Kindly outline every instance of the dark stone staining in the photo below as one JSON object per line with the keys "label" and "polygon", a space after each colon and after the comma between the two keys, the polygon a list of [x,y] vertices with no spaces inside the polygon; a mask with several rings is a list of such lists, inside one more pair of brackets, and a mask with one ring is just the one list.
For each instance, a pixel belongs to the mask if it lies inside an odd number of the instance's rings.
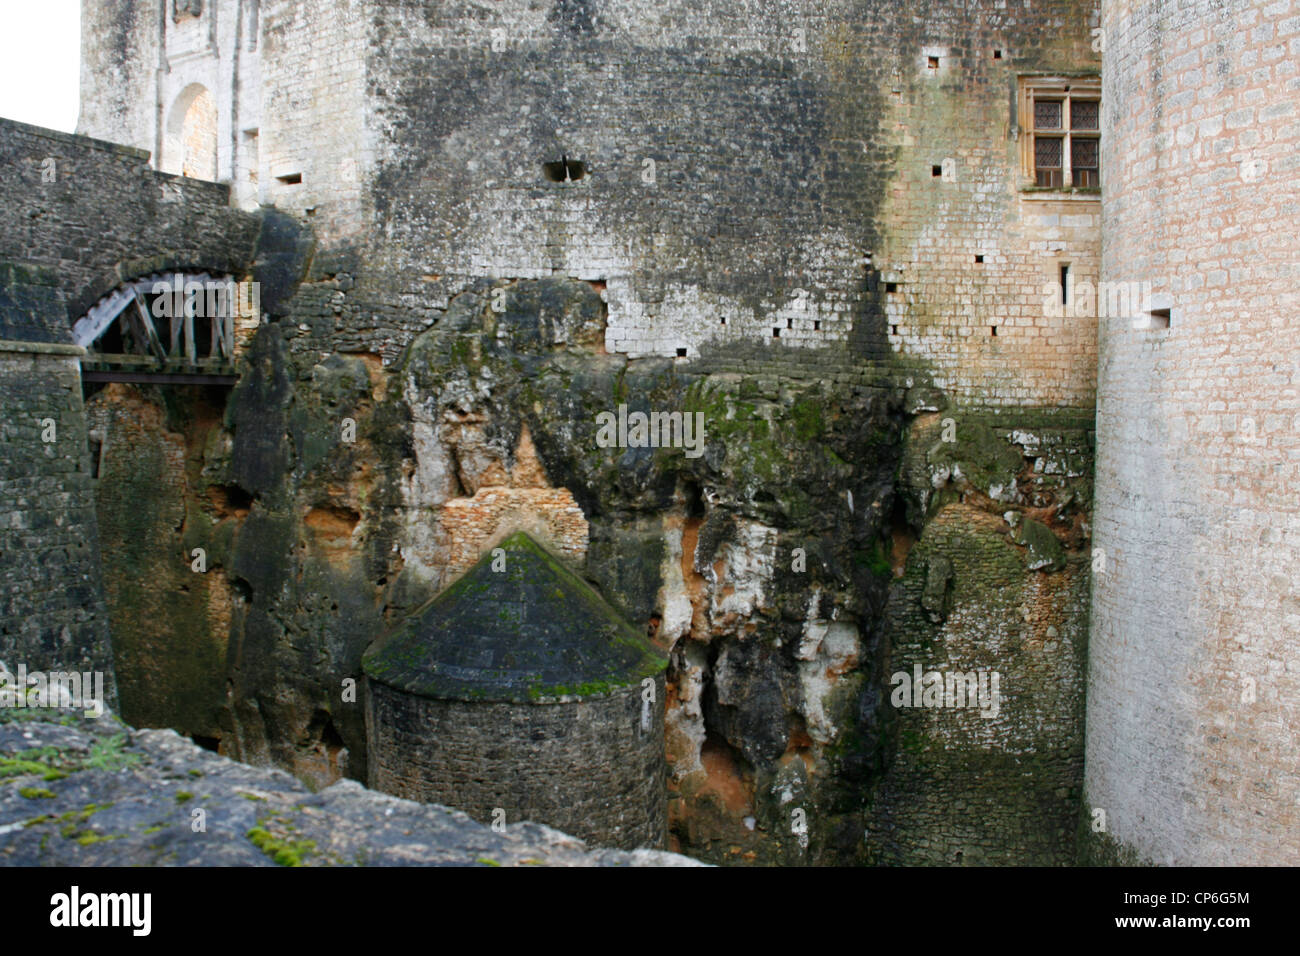
{"label": "dark stone staining", "polygon": [[[880,109],[868,74],[870,57],[846,59],[860,75],[830,77],[815,70],[794,70],[785,58],[638,48],[619,35],[596,32],[581,42],[557,39],[554,49],[509,46],[486,61],[473,57],[444,60],[436,76],[427,71],[427,58],[396,40],[382,68],[404,78],[384,109],[395,120],[387,128],[394,157],[368,185],[377,216],[391,223],[391,239],[381,240],[378,258],[402,261],[402,249],[421,248],[427,257],[451,263],[483,237],[463,234],[480,209],[489,182],[511,182],[521,153],[557,156],[578,146],[555,141],[556,129],[616,128],[618,136],[580,144],[584,161],[603,175],[584,178],[584,223],[573,224],[562,208],[532,210],[525,220],[498,219],[492,242],[517,249],[537,249],[537,236],[555,237],[536,259],[557,264],[564,241],[581,241],[582,231],[626,237],[648,263],[684,262],[684,269],[656,265],[635,275],[639,298],[652,300],[667,282],[682,281],[741,300],[757,315],[785,281],[789,287],[807,282],[854,300],[858,292],[831,270],[809,276],[795,253],[799,236],[814,238],[843,228],[868,248],[874,242],[873,219],[888,181],[892,150],[882,145],[876,130]],[[663,150],[668,136],[698,144],[689,164]],[[466,183],[465,159],[456,143],[473,140],[477,169]],[[864,336],[856,346],[883,357],[888,351],[883,338]],[[656,187],[648,188],[640,179],[645,157],[656,158]],[[669,243],[662,253],[649,254],[654,235]],[[697,202],[703,183],[709,183],[710,203]],[[754,215],[761,208],[782,210],[779,218]],[[398,36],[402,17],[393,12],[389,28]],[[665,130],[665,117],[675,118],[671,135]],[[874,312],[864,311],[860,331]],[[826,145],[854,142],[854,148]]]}
{"label": "dark stone staining", "polygon": [[24,266],[13,262],[0,262],[0,341],[72,344],[63,298],[57,274],[50,268]]}
{"label": "dark stone staining", "polygon": [[556,0],[548,16],[548,20],[555,24],[559,29],[575,36],[584,36],[592,34],[596,27],[597,17],[592,0]]}

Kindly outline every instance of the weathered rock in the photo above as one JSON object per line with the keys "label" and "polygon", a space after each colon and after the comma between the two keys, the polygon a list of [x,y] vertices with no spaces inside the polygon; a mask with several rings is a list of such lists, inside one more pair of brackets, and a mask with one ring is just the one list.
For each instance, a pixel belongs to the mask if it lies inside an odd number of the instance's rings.
{"label": "weathered rock", "polygon": [[954,571],[953,562],[943,555],[931,555],[926,564],[926,575],[924,589],[922,593],[921,602],[932,622],[938,623],[944,621],[948,615]]}
{"label": "weathered rock", "polygon": [[1013,541],[1027,547],[1026,562],[1029,570],[1057,571],[1065,565],[1065,552],[1058,539],[1047,526],[1031,518],[1027,517],[1013,529]]}
{"label": "weathered rock", "polygon": [[27,710],[0,714],[0,863],[7,865],[123,866],[140,865],[410,865],[695,866],[698,862],[676,854],[649,850],[629,852],[589,848],[577,839],[536,823],[512,824],[499,833],[454,809],[395,798],[368,790],[354,781],[341,781],[315,794],[284,771],[253,768],[208,752],[169,730],[132,730],[110,714],[95,720],[66,715],[57,721]]}

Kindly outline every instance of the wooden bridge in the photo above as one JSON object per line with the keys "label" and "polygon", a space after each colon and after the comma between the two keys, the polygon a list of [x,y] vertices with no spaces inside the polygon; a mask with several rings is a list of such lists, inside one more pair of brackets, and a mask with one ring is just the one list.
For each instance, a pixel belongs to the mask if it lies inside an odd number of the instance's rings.
{"label": "wooden bridge", "polygon": [[[235,317],[257,308],[244,300],[249,283],[236,283],[230,276],[214,276],[204,272],[157,273],[127,282],[101,298],[72,328],[74,342],[88,350],[81,363],[83,381],[229,385],[235,382]],[[160,329],[167,333],[165,345]]]}

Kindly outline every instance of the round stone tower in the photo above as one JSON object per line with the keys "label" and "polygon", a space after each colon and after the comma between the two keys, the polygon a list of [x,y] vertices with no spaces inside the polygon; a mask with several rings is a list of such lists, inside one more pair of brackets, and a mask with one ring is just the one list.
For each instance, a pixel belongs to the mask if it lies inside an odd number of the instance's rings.
{"label": "round stone tower", "polygon": [[483,822],[531,820],[547,824],[597,844],[625,848],[663,846],[666,824],[666,770],[663,726],[666,659],[587,584],[523,533],[515,532],[364,656],[371,787],[394,795],[458,808]]}
{"label": "round stone tower", "polygon": [[1093,859],[1178,865],[1300,863],[1300,778],[1297,767],[1300,690],[1300,258],[1300,216],[1294,189],[1300,133],[1296,5],[1230,0],[1103,0],[1103,283],[1098,396],[1094,572],[1084,811]]}

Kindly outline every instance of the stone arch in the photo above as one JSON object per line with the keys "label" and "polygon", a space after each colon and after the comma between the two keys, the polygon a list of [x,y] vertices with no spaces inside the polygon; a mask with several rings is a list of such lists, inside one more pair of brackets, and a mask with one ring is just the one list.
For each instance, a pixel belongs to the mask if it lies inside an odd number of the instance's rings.
{"label": "stone arch", "polygon": [[173,103],[167,117],[164,136],[162,170],[174,174],[213,181],[217,180],[217,133],[218,119],[215,99],[205,85],[195,82],[185,87]]}
{"label": "stone arch", "polygon": [[223,373],[233,371],[235,315],[251,310],[251,294],[229,274],[179,270],[153,273],[124,282],[97,300],[72,326],[73,343],[91,351],[87,360],[93,361],[103,343],[108,342],[107,353],[122,357],[132,352],[151,357],[161,366],[173,363],[193,365],[202,359],[230,366],[212,370]]}

